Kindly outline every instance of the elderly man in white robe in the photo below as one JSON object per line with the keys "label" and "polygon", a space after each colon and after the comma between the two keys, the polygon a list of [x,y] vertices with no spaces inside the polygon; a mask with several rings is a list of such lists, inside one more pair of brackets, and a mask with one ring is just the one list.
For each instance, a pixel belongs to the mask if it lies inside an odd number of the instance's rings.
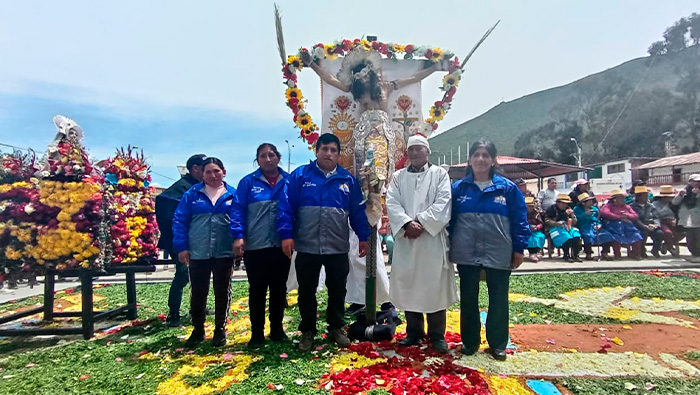
{"label": "elderly man in white robe", "polygon": [[451,186],[448,174],[444,169],[427,162],[430,151],[428,140],[420,135],[413,135],[407,142],[410,166],[394,173],[387,192],[386,202],[390,225],[395,237],[394,251],[390,287],[390,300],[398,308],[405,311],[407,326],[407,337],[399,343],[405,346],[417,345],[425,337],[424,314],[427,315],[428,335],[435,351],[445,353],[449,350],[445,339],[446,309],[458,301],[454,268],[448,259],[447,234],[446,228],[451,217]]}

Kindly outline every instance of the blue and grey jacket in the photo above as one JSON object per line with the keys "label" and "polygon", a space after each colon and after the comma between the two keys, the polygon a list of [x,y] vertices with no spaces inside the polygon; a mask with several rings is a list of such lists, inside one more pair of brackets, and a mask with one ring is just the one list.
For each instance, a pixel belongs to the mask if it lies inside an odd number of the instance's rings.
{"label": "blue and grey jacket", "polygon": [[229,257],[233,256],[233,238],[230,234],[229,227],[231,213],[235,196],[235,188],[224,183],[226,190],[213,205],[205,191],[204,183],[201,182],[192,186],[183,196],[176,210],[173,220],[173,244],[176,252],[189,250],[191,259],[199,260],[204,259]]}
{"label": "blue and grey jacket", "polygon": [[280,177],[273,188],[259,169],[246,176],[239,182],[233,207],[230,224],[230,232],[234,239],[245,238],[245,250],[256,250],[273,247],[281,247],[281,242],[276,230],[276,223],[278,211],[278,202],[284,191],[284,180],[290,175],[279,168]]}
{"label": "blue and grey jacket", "polygon": [[344,254],[349,252],[349,233],[348,220],[360,241],[367,241],[370,231],[359,181],[341,166],[337,166],[337,173],[327,178],[323,171],[318,168],[315,160],[309,164],[302,166],[293,171],[286,181],[283,195],[280,199],[277,223],[277,231],[281,239],[294,238],[296,250],[303,253],[327,255],[332,254]]}
{"label": "blue and grey jacket", "polygon": [[494,175],[492,181],[493,185],[486,187],[483,191],[474,183],[473,175],[469,174],[464,178],[454,183],[452,187],[453,207],[450,234],[451,241],[450,258],[452,262],[464,265],[481,266],[497,269],[511,270],[512,252],[522,253],[527,246],[530,233],[527,217],[527,208],[522,194],[514,183],[500,175]]}

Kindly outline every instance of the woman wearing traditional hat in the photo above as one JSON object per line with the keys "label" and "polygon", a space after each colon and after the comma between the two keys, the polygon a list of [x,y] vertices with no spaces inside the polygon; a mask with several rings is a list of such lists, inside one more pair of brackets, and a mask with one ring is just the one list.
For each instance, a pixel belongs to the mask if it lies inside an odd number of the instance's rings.
{"label": "woman wearing traditional hat", "polygon": [[573,190],[569,195],[572,201],[572,208],[574,208],[578,205],[579,201],[578,195],[585,193],[593,200],[593,206],[597,205],[598,201],[595,197],[595,195],[590,189],[590,185],[589,180],[583,178],[574,182],[575,186]]}
{"label": "woman wearing traditional hat", "polygon": [[539,258],[538,254],[543,248],[545,243],[546,237],[543,231],[544,227],[541,214],[542,213],[537,210],[535,197],[529,196],[525,197],[525,202],[527,206],[528,222],[530,227],[531,235],[529,239],[527,248],[529,252],[529,257],[531,261],[536,263],[539,262]]}
{"label": "woman wearing traditional hat", "polygon": [[641,259],[641,246],[642,236],[635,224],[638,218],[637,214],[630,206],[625,204],[625,193],[620,189],[616,189],[611,192],[611,197],[605,205],[600,209],[600,216],[604,223],[604,228],[610,232],[616,240],[613,244],[614,255],[616,259],[621,258],[621,246],[632,246],[632,251],[630,257],[637,259]]}
{"label": "woman wearing traditional hat", "polygon": [[675,207],[671,205],[671,201],[676,195],[672,185],[661,185],[659,194],[655,196],[654,200],[652,204],[656,209],[659,216],[661,230],[664,232],[664,243],[661,247],[661,253],[665,254],[667,250],[673,257],[677,258],[680,256],[675,244],[686,236],[682,232],[676,225],[677,221]]}
{"label": "woman wearing traditional hat", "polygon": [[647,238],[651,238],[653,242],[653,246],[651,252],[654,257],[660,258],[660,253],[664,238],[664,234],[660,227],[660,219],[656,209],[649,200],[649,192],[646,186],[639,186],[634,188],[635,200],[630,206],[638,215],[638,219],[635,223],[643,238],[641,246],[641,254],[643,258],[647,258],[645,247]]}
{"label": "woman wearing traditional hat", "polygon": [[575,226],[577,223],[577,218],[569,206],[572,202],[570,198],[567,194],[559,194],[555,203],[546,210],[545,219],[545,224],[549,229],[549,234],[554,245],[564,251],[564,255],[563,260],[571,262],[581,262],[579,255],[581,244],[581,235],[579,231]]}
{"label": "woman wearing traditional hat", "polygon": [[700,198],[700,174],[691,174],[688,181],[688,185],[673,198],[672,204],[679,206],[678,219],[678,226],[682,226],[686,234],[687,245],[692,255],[688,260],[694,263],[700,263],[700,205],[697,203]]}
{"label": "woman wearing traditional hat", "polygon": [[[607,230],[603,229],[601,224],[598,207],[594,206],[595,198],[587,193],[583,193],[577,196],[578,203],[574,209],[574,214],[577,219],[577,226],[581,234],[584,246],[584,251],[586,255],[585,260],[592,260],[592,246],[608,245],[616,240]],[[606,260],[611,260],[608,254],[609,248],[606,248],[601,257]]]}

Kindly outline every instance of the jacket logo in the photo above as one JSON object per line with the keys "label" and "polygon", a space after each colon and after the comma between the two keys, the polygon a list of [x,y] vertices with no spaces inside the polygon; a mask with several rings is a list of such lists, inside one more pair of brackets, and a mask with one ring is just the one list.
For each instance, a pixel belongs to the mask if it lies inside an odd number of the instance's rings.
{"label": "jacket logo", "polygon": [[192,203],[197,204],[205,203],[205,200],[201,198],[199,198]]}
{"label": "jacket logo", "polygon": [[344,183],[339,186],[339,189],[345,193],[349,193],[350,191],[349,186],[346,184]]}
{"label": "jacket logo", "polygon": [[264,188],[259,186],[254,186],[251,190],[251,191],[253,194],[257,194],[263,192],[264,190]]}
{"label": "jacket logo", "polygon": [[466,195],[459,197],[457,200],[457,202],[461,204],[465,202],[467,200],[471,200],[471,197],[470,197]]}
{"label": "jacket logo", "polygon": [[230,206],[232,204],[232,200],[227,200],[225,203],[226,206]]}
{"label": "jacket logo", "polygon": [[506,199],[504,196],[496,196],[494,199],[494,203],[503,204],[501,205],[505,205],[507,204]]}
{"label": "jacket logo", "polygon": [[302,186],[303,188],[308,187],[315,187],[318,186],[314,183],[309,181],[306,181]]}

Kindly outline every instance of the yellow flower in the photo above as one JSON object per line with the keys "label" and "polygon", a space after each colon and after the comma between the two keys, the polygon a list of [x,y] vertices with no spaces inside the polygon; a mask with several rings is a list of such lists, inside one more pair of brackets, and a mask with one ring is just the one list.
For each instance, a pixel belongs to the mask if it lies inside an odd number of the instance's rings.
{"label": "yellow flower", "polygon": [[405,52],[405,46],[400,44],[396,44],[396,42],[393,46],[393,48],[394,52],[398,52],[400,53]]}
{"label": "yellow flower", "polygon": [[324,51],[325,55],[326,58],[332,60],[336,59],[338,56],[338,54],[334,53],[335,47],[335,46],[328,44],[327,43],[324,47]]}
{"label": "yellow flower", "polygon": [[442,107],[440,107],[432,106],[429,112],[434,121],[440,121],[444,118],[445,114],[445,113]]}
{"label": "yellow flower", "polygon": [[361,42],[362,48],[369,51],[370,50],[372,49],[372,45],[371,42],[365,39],[362,39]]}
{"label": "yellow flower", "polygon": [[287,100],[294,98],[301,100],[303,97],[301,90],[297,88],[287,88],[285,92],[285,93]]}
{"label": "yellow flower", "polygon": [[307,129],[312,125],[312,121],[311,116],[307,114],[303,114],[305,115],[297,116],[296,123],[297,126],[302,129]]}
{"label": "yellow flower", "polygon": [[444,55],[444,51],[442,49],[438,48],[433,48],[432,51],[431,60],[434,62],[438,62],[442,60]]}
{"label": "yellow flower", "polygon": [[458,86],[460,79],[456,74],[452,73],[453,74],[448,74],[443,77],[443,86]]}
{"label": "yellow flower", "polygon": [[288,64],[292,66],[297,70],[302,70],[303,68],[303,63],[298,55],[289,55],[288,58],[287,64]]}

